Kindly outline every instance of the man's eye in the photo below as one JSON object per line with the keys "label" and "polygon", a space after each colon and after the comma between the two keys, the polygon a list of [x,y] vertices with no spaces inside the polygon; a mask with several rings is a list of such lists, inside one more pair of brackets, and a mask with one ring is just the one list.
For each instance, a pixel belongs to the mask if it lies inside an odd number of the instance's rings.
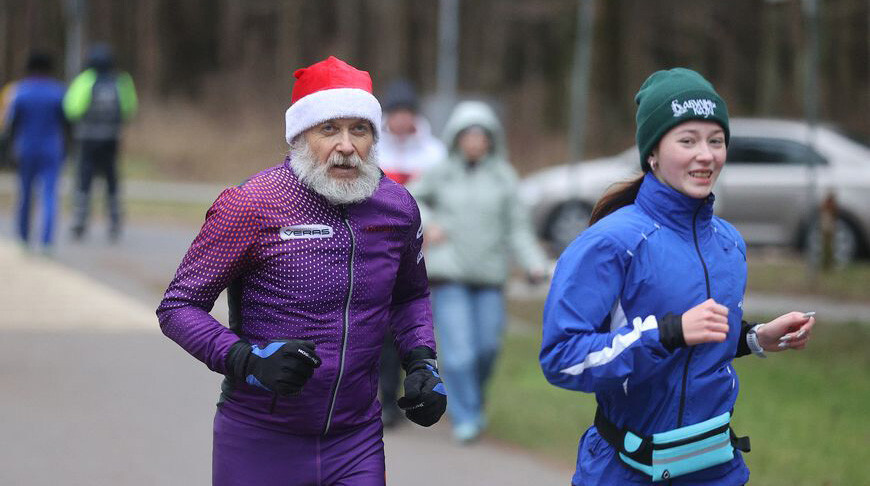
{"label": "man's eye", "polygon": [[723,145],[725,140],[721,139],[716,138],[718,139],[711,139],[709,143],[713,145]]}
{"label": "man's eye", "polygon": [[325,124],[321,127],[321,131],[331,133],[335,131],[336,131],[336,127],[334,125],[330,124]]}
{"label": "man's eye", "polygon": [[365,134],[369,132],[370,130],[368,124],[363,123],[361,124],[355,125],[352,129],[355,133],[360,134]]}

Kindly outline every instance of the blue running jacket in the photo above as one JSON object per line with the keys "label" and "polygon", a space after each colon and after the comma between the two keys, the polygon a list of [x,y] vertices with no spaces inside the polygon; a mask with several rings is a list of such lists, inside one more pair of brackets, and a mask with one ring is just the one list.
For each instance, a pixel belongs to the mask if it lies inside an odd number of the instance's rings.
{"label": "blue running jacket", "polygon": [[[745,242],[733,226],[713,214],[713,194],[702,200],[690,198],[659,182],[652,174],[646,174],[634,204],[619,209],[588,228],[560,256],[544,311],[543,339],[540,361],[544,374],[551,384],[572,390],[594,393],[604,415],[616,425],[642,435],[649,435],[704,421],[733,409],[738,393],[738,379],[732,366],[741,333],[742,301],[746,283]],[[658,325],[668,313],[678,316],[711,297],[729,309],[728,320],[730,328],[726,342],[679,347],[672,351],[662,345]],[[614,449],[600,436],[593,425],[580,440],[574,485],[648,484],[650,478],[621,464]],[[670,484],[745,484],[750,476],[739,450],[732,461],[672,479]]]}

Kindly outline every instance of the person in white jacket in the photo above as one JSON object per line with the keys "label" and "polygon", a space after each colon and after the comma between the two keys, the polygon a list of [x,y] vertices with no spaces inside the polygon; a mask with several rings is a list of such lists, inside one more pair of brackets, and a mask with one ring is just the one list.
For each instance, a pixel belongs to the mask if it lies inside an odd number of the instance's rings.
{"label": "person in white jacket", "polygon": [[[379,165],[387,176],[397,182],[404,185],[414,180],[446,157],[447,152],[442,142],[432,135],[429,122],[419,111],[419,99],[413,86],[408,80],[398,79],[389,84],[383,99],[383,121],[380,140],[378,145]],[[401,423],[403,414],[396,404],[399,392],[401,360],[393,343],[393,335],[388,332],[385,339],[380,362],[379,391],[383,408],[382,417],[384,426],[389,428]]]}
{"label": "person in white jacket", "polygon": [[384,119],[381,139],[378,144],[379,165],[387,176],[404,186],[444,159],[447,154],[444,144],[432,134],[429,122],[420,112],[418,95],[410,82],[400,79],[391,83],[386,90],[383,101]]}

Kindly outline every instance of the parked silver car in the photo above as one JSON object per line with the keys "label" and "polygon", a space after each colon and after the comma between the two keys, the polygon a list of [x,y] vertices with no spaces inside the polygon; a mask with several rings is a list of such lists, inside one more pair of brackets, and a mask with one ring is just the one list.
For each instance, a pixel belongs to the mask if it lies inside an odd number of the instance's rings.
{"label": "parked silver car", "polygon": [[[750,245],[786,245],[816,251],[820,243],[813,216],[821,201],[830,194],[834,195],[839,210],[834,242],[834,257],[842,263],[870,253],[870,148],[822,126],[812,131],[806,123],[780,120],[735,118],[730,121],[731,135],[726,164],[714,188],[717,214],[735,225]],[[532,174],[521,182],[521,197],[530,208],[538,235],[550,244],[554,253],[558,254],[585,228],[593,205],[613,183],[630,179],[639,173],[638,153],[635,146],[615,156],[548,168]],[[815,189],[810,203],[810,189],[814,184]]]}

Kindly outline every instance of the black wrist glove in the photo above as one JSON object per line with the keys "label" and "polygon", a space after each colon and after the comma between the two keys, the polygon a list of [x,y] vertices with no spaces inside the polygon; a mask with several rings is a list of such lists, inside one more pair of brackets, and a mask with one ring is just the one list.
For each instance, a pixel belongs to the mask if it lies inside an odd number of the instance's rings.
{"label": "black wrist glove", "polygon": [[404,410],[408,419],[422,426],[428,427],[436,423],[446,410],[447,400],[447,393],[438,373],[435,352],[430,348],[423,346],[418,346],[411,351],[405,359],[403,365],[407,375],[404,381],[404,396],[398,399],[397,403],[400,408]]}
{"label": "black wrist glove", "polygon": [[281,396],[299,395],[303,386],[313,374],[315,368],[321,366],[321,361],[315,352],[314,342],[299,340],[279,340],[271,342],[263,347],[239,341],[230,348],[226,360],[226,368],[231,376],[244,380],[249,384],[274,392]]}

